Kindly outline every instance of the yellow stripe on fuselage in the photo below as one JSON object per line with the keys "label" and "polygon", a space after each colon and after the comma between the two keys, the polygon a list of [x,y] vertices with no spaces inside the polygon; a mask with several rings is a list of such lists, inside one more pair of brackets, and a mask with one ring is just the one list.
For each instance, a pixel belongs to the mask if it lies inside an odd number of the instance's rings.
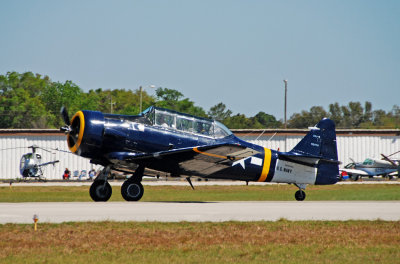
{"label": "yellow stripe on fuselage", "polygon": [[229,157],[220,155],[204,152],[197,149],[199,148],[195,147],[194,147],[193,150],[198,153],[201,154],[213,157],[224,159],[229,159],[227,158]]}
{"label": "yellow stripe on fuselage", "polygon": [[265,154],[264,159],[262,172],[260,178],[259,177],[258,182],[264,182],[266,179],[268,175],[270,169],[271,161],[271,150],[267,148],[264,148],[264,152]]}

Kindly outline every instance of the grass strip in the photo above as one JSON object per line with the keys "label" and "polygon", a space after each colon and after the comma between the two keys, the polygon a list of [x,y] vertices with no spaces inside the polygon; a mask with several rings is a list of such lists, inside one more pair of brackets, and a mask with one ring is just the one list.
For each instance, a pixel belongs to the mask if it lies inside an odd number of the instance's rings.
{"label": "grass strip", "polygon": [[[145,186],[145,192],[141,201],[290,201],[294,200],[294,194],[297,188],[292,185],[276,184],[278,185],[254,186],[197,186],[194,191],[188,186]],[[400,185],[381,184],[377,185],[339,185],[317,186],[308,186],[306,192],[308,201],[319,201],[360,200],[358,201],[373,200],[400,200]],[[45,186],[23,187],[12,186],[12,188],[8,187],[0,187],[0,202],[71,202],[92,201],[89,195],[89,186]],[[110,201],[124,201],[120,192],[120,187],[113,187],[113,194]]]}
{"label": "grass strip", "polygon": [[399,263],[400,255],[400,222],[372,221],[322,222],[304,221],[296,222],[282,220],[275,222],[244,222],[198,223],[119,222],[40,224],[38,231],[34,232],[32,225],[0,224],[0,263],[169,263],[363,263]]}

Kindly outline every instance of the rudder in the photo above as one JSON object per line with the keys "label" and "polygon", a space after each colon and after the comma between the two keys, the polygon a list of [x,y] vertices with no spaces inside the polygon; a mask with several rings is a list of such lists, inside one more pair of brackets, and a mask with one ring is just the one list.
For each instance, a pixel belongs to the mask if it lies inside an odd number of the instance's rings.
{"label": "rudder", "polygon": [[319,157],[321,158],[317,165],[318,170],[315,185],[328,184],[335,184],[338,180],[339,172],[337,148],[335,126],[334,122],[332,120],[325,118],[318,123],[315,127],[311,128],[311,130],[290,152],[294,154],[307,155]]}
{"label": "rudder", "polygon": [[318,156],[325,159],[334,160],[338,160],[336,141],[335,125],[333,121],[329,119],[325,118],[318,123],[315,127],[311,128],[311,131],[289,152],[301,154],[302,155]]}

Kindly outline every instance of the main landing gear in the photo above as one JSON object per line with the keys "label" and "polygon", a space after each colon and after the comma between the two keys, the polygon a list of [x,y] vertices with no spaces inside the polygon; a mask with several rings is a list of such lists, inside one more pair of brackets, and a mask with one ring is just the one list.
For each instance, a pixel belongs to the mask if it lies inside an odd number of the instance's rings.
{"label": "main landing gear", "polygon": [[295,198],[297,201],[301,201],[305,200],[306,196],[306,193],[304,191],[306,187],[306,184],[295,184],[299,189],[295,194]]}
{"label": "main landing gear", "polygon": [[142,184],[141,183],[144,171],[144,167],[143,166],[139,166],[136,170],[134,174],[129,179],[124,182],[121,188],[121,194],[123,198],[127,201],[139,201],[142,197],[144,193],[144,189]]}
{"label": "main landing gear", "polygon": [[90,195],[93,200],[97,202],[100,201],[104,201],[104,202],[109,200],[112,194],[112,189],[110,185],[107,180],[110,173],[110,166],[106,166],[96,178],[92,184],[90,188]]}
{"label": "main landing gear", "polygon": [[[131,177],[122,184],[121,191],[122,197],[127,201],[139,201],[142,197],[144,193],[144,189],[141,183],[144,171],[144,167],[139,166]],[[110,174],[110,166],[106,166],[96,178],[92,184],[90,188],[90,195],[93,200],[97,202],[102,201],[108,201],[112,194],[112,190],[111,186],[107,181]]]}

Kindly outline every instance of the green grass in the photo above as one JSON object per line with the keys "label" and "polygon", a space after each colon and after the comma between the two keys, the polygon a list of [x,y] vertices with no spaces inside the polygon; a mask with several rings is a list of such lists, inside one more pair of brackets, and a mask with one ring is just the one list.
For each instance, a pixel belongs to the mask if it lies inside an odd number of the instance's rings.
{"label": "green grass", "polygon": [[321,222],[306,221],[296,222],[282,220],[275,222],[245,222],[199,223],[115,222],[46,224],[39,224],[39,230],[34,232],[31,225],[20,225],[12,224],[0,225],[0,263],[353,263],[400,263],[400,222],[371,221]]}
{"label": "green grass", "polygon": [[[292,185],[281,185],[251,186],[197,186],[194,191],[188,186],[145,186],[145,192],[141,201],[294,201],[294,192],[298,189]],[[381,184],[377,185],[340,185],[318,186],[308,186],[306,190],[307,197],[306,201],[331,200],[329,201],[346,200],[400,200],[400,185]],[[13,186],[12,188],[8,187],[0,187],[0,202],[67,202],[92,201],[89,195],[89,186],[69,187],[60,186],[52,187],[41,186],[29,187],[19,187]],[[120,187],[113,187],[113,194],[110,201],[123,201],[120,191]]]}

